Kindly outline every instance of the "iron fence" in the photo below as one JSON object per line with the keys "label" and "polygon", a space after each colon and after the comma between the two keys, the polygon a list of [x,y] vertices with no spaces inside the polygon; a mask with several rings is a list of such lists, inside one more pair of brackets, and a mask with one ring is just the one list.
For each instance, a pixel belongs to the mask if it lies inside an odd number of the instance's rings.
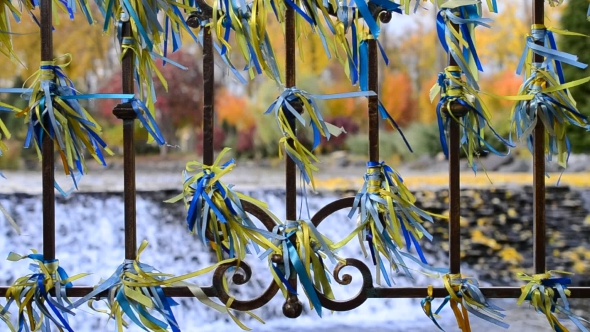
{"label": "iron fence", "polygon": [[[362,262],[352,257],[337,265],[334,271],[334,280],[343,286],[351,283],[351,276],[340,272],[347,266],[357,269],[363,277],[362,287],[354,298],[343,300],[333,300],[316,291],[322,306],[330,310],[339,311],[353,310],[371,298],[424,298],[427,294],[427,287],[375,287],[370,269]],[[122,121],[124,140],[125,260],[136,259],[136,201],[134,135],[136,114],[130,104],[124,103],[117,106],[112,113]],[[451,274],[461,274],[460,239],[460,128],[457,122],[451,121],[449,131],[449,255],[450,259],[449,268]],[[537,121],[534,138],[534,248],[534,273],[546,273],[545,190],[545,140],[542,121]],[[43,192],[43,249],[44,259],[49,261],[55,259],[55,236],[54,143],[48,134],[43,139],[42,160]],[[205,26],[203,36],[204,103],[203,116],[203,163],[209,165],[214,161],[213,143],[214,105],[214,50],[210,26]],[[294,8],[287,7],[285,29],[286,69],[286,87],[296,86],[295,35]],[[53,57],[52,10],[52,0],[41,0],[41,61],[50,61]],[[379,162],[379,129],[378,96],[370,96],[368,100],[369,138],[368,155],[370,161]],[[287,156],[286,161],[286,220],[297,220],[296,164]],[[221,264],[214,273],[211,286],[202,288],[206,296],[218,298],[226,304],[230,298],[223,284],[224,273],[236,263]],[[262,307],[270,301],[280,289],[273,280],[266,290],[258,298],[247,300],[234,300],[230,307],[237,310],[247,311]],[[353,207],[354,197],[346,197],[337,200],[320,209],[312,218],[313,224],[318,226],[337,211]],[[134,52],[126,52],[122,62],[122,92],[128,94],[134,93]],[[368,40],[369,57],[369,90],[378,91],[378,50],[376,40]],[[517,298],[521,296],[521,287],[481,287],[482,294],[490,298]],[[211,18],[212,10],[203,0],[198,0],[201,10],[187,16],[187,23],[192,27],[199,27],[202,22]],[[284,316],[295,318],[301,314],[303,307],[297,296],[290,292],[283,306]],[[252,204],[244,202],[245,209],[260,220],[271,231],[274,225],[272,220],[261,210]],[[533,0],[532,23],[544,24],[544,0]],[[170,297],[194,297],[193,293],[186,287],[166,287],[163,292]],[[243,273],[234,275],[235,284],[246,284],[250,279],[252,271],[245,261],[240,266]],[[372,6],[371,11],[375,18],[386,24],[391,18],[391,13],[378,6]],[[77,287],[67,288],[67,295],[71,297],[82,297],[93,291],[93,287]],[[590,287],[571,287],[571,298],[590,298]],[[450,109],[444,110],[460,117],[465,113],[460,104],[451,104]],[[447,289],[434,287],[433,297],[444,297],[448,295]],[[131,31],[130,22],[123,22],[123,36],[130,36]],[[282,256],[276,254],[272,259],[273,263],[284,264]],[[297,289],[297,277],[294,273],[289,281],[293,288]],[[8,286],[0,287],[0,296],[5,296]],[[290,125],[295,128],[295,118],[290,118]],[[448,65],[457,65],[451,56]],[[537,55],[535,61],[542,62],[543,58]],[[105,292],[98,297],[105,297]]]}

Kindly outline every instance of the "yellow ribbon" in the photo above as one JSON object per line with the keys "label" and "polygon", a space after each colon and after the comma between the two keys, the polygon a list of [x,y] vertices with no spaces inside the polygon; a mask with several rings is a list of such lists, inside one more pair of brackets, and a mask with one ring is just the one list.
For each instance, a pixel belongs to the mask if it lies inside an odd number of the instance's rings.
{"label": "yellow ribbon", "polygon": [[[344,260],[334,254],[335,247],[332,241],[312,228],[309,222],[301,221],[287,223],[288,227],[283,230],[282,235],[286,236],[294,231],[296,240],[292,242],[296,249],[298,258],[290,257],[290,253],[283,250],[284,246],[277,245],[278,249],[272,251],[268,256],[269,267],[273,264],[271,260],[274,253],[282,256],[284,260],[283,264],[292,264],[290,268],[290,274],[303,272],[297,269],[290,260],[298,259],[304,267],[304,273],[313,285],[315,289],[319,290],[324,296],[330,299],[334,299],[334,294],[327,276],[330,272],[327,267],[322,261],[326,259],[328,254],[337,261],[342,262]],[[288,291],[282,279],[276,272],[271,266],[270,270],[274,280],[281,290],[284,296],[287,297]],[[302,283],[304,291],[309,299],[310,308],[315,309],[311,299],[316,294],[309,294],[310,290]],[[321,244],[323,241],[328,246],[324,248]],[[290,278],[287,274],[284,278]],[[283,241],[292,241],[288,239]],[[303,276],[299,275],[300,279]],[[322,252],[329,251],[329,253]],[[285,273],[285,271],[280,272]]]}
{"label": "yellow ribbon", "polygon": [[[543,281],[551,278],[556,273],[560,274],[571,275],[569,272],[557,270],[553,270],[540,274],[535,274],[531,276],[521,272],[517,273],[518,279],[528,282],[526,285],[521,287],[522,292],[517,302],[519,306],[526,300],[538,311],[544,314],[554,331],[558,331],[557,328],[565,332],[570,331],[562,325],[552,311],[552,307],[556,302],[554,289],[551,287],[543,286]],[[564,289],[565,296],[570,296],[571,292],[569,289]]]}
{"label": "yellow ribbon", "polygon": [[[109,290],[109,295],[106,299],[107,310],[94,308],[94,300],[90,299],[88,304],[91,309],[97,312],[107,314],[111,320],[113,317],[116,321],[117,331],[121,332],[128,324],[123,318],[124,312],[117,300],[115,296],[121,289],[127,298],[131,299],[147,309],[154,308],[153,298],[146,295],[152,293],[143,291],[144,288],[157,287],[188,287],[191,292],[199,301],[217,311],[228,314],[237,325],[244,330],[252,330],[246,326],[231,312],[230,308],[235,298],[230,297],[229,301],[224,305],[219,304],[207,297],[201,287],[185,281],[211,272],[221,265],[234,263],[235,259],[224,260],[204,269],[179,276],[175,276],[157,271],[146,272],[142,269],[140,263],[140,256],[149,243],[145,239],[140,245],[138,249],[136,259],[132,262],[133,270],[125,270],[120,277],[122,281],[117,286]],[[142,324],[151,331],[166,331],[140,314],[139,318]],[[262,323],[265,323],[259,317],[250,312],[245,312],[249,315]],[[226,293],[228,290],[226,282],[224,285]]]}
{"label": "yellow ribbon", "polygon": [[14,51],[14,46],[12,40],[10,17],[15,16],[20,19],[22,15],[20,11],[12,4],[11,0],[0,0],[0,52],[13,61],[25,67]]}
{"label": "yellow ribbon", "polygon": [[[182,193],[164,202],[173,203],[183,200],[188,211],[194,199],[203,199],[195,196],[198,184],[204,177],[214,175],[206,183],[203,192],[210,197],[215,206],[223,215],[227,223],[222,222],[213,209],[201,212],[208,213],[206,229],[223,238],[220,242],[211,241],[211,246],[215,250],[218,261],[223,260],[223,249],[221,245],[231,249],[232,244],[237,260],[243,260],[246,255],[246,245],[252,242],[266,250],[270,248],[277,250],[279,249],[261,233],[254,229],[254,225],[248,223],[239,212],[234,213],[229,209],[236,210],[237,206],[228,206],[227,199],[232,201],[243,200],[256,206],[272,219],[276,225],[282,224],[280,220],[269,210],[267,204],[241,193],[234,191],[220,181],[221,177],[230,172],[235,166],[234,161],[226,165],[221,165],[221,160],[231,149],[225,148],[218,156],[212,165],[206,165],[195,161],[187,163],[186,168],[188,172],[199,171],[196,175],[189,178],[184,182]],[[199,225],[191,229],[194,234],[196,229],[202,231]],[[206,205],[203,201],[203,210]],[[198,225],[200,220],[196,220]],[[229,242],[231,237],[233,241]]]}
{"label": "yellow ribbon", "polygon": [[[319,159],[315,155],[299,142],[296,135],[292,129],[283,111],[279,111],[279,116],[278,114],[280,129],[285,135],[279,141],[279,148],[278,153],[281,160],[283,157],[283,150],[287,153],[294,159],[300,161],[304,171],[309,177],[312,188],[315,191],[315,183],[313,173],[319,171],[318,167],[313,164],[313,162],[319,162]],[[292,145],[288,143],[290,139],[292,141]]]}
{"label": "yellow ribbon", "polygon": [[[83,154],[80,148],[84,147],[98,163],[102,163],[97,152],[98,147],[94,146],[89,133],[83,131],[90,131],[97,135],[103,130],[82,105],[78,105],[82,113],[76,111],[58,95],[52,94],[48,96],[49,88],[42,85],[49,81],[58,85],[57,80],[70,81],[62,71],[64,77],[56,77],[54,68],[58,67],[62,70],[71,63],[72,59],[70,53],[53,60],[41,62],[41,67],[49,67],[40,69],[27,80],[33,80],[29,87],[33,92],[27,108],[17,113],[17,116],[24,116],[27,125],[32,121],[37,121],[32,126],[39,124],[46,135],[50,134],[49,124],[53,129],[54,141],[57,145],[66,175],[70,175],[71,171],[79,168],[76,162],[80,162],[82,168],[81,172],[85,173],[87,169]],[[48,118],[44,113],[49,110],[55,116],[55,123],[39,120]],[[36,142],[35,147],[40,161],[43,157],[40,148],[41,142]],[[104,151],[111,155],[115,154],[107,147],[103,147]],[[73,89],[73,87],[60,85],[60,87],[67,89]],[[58,63],[61,59],[66,59],[64,63]],[[84,117],[84,121],[80,121],[79,117]]]}
{"label": "yellow ribbon", "polygon": [[444,286],[448,292],[450,297],[449,302],[455,316],[459,329],[464,332],[471,332],[470,324],[469,319],[468,312],[457,292],[459,292],[461,288],[461,284],[453,284],[453,279],[460,279],[462,275],[458,274],[447,274],[443,276],[443,280]]}
{"label": "yellow ribbon", "polygon": [[[65,287],[67,284],[86,276],[90,274],[84,273],[75,275],[62,280],[57,272],[59,265],[58,261],[49,262],[43,261],[27,256],[22,256],[15,253],[10,253],[8,257],[8,261],[17,261],[28,258],[33,259],[38,265],[39,271],[36,278],[31,275],[20,277],[7,289],[6,295],[6,299],[14,301],[18,308],[19,316],[19,327],[21,319],[28,320],[31,331],[38,331],[45,319],[43,312],[49,312],[55,314],[46,308],[42,311],[40,307],[45,307],[45,299],[41,296],[37,281],[38,275],[42,275],[44,288],[47,294],[55,288],[59,284],[60,287]],[[36,315],[33,313],[34,309],[33,304],[40,310]],[[63,332],[63,329],[57,324],[58,329]],[[38,254],[36,250],[31,250],[34,254]],[[51,321],[56,322],[55,318]]]}

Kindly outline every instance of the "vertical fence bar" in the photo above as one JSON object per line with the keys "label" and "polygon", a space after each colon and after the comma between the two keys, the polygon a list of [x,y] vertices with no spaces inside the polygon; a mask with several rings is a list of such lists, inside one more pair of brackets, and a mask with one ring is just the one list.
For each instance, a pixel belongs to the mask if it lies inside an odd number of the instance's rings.
{"label": "vertical fence bar", "polygon": [[377,39],[372,38],[367,41],[368,43],[368,90],[373,91],[378,95],[368,97],[368,109],[369,131],[369,160],[373,162],[379,162],[379,120],[378,107],[379,99],[378,92],[379,94],[378,79],[379,74],[378,65],[378,60]]}
{"label": "vertical fence bar", "polygon": [[[545,193],[545,129],[542,121],[538,120],[534,130],[533,149],[533,185],[534,189],[533,196],[533,215],[534,223],[533,230],[534,242],[533,249],[534,269],[537,274],[546,273],[546,259],[545,255],[546,251]],[[544,25],[544,0],[533,0],[532,13],[532,22],[536,25]],[[536,64],[544,61],[543,57],[535,53],[533,60]],[[543,40],[535,41],[536,44],[543,45]]]}
{"label": "vertical fence bar", "polygon": [[[449,269],[451,274],[459,274],[461,262],[460,249],[460,177],[460,126],[456,121],[451,120],[449,126],[449,143],[448,147],[449,153]],[[450,66],[458,66],[455,60],[449,53],[449,60],[448,62]],[[453,105],[449,105],[446,112],[453,112]],[[456,117],[461,114],[453,113]],[[456,26],[452,27],[457,30]]]}
{"label": "vertical fence bar", "polygon": [[203,131],[203,163],[206,165],[212,165],[214,161],[214,146],[213,142],[214,134],[214,67],[213,41],[211,33],[210,26],[205,26],[203,32],[203,79],[204,83],[203,110],[203,121],[202,125]]}
{"label": "vertical fence bar", "polygon": [[[292,7],[288,6],[286,12],[285,27],[286,67],[286,72],[285,79],[287,88],[294,87],[296,83],[295,32],[295,13]],[[297,200],[296,177],[296,163],[286,154],[286,220],[295,221],[297,218]],[[296,318],[300,316],[303,308],[302,304],[298,299],[297,295],[289,292],[286,301],[283,306],[283,314],[289,318]],[[296,133],[296,127],[295,118],[287,112],[286,113],[290,128]],[[293,272],[289,279],[289,284],[297,291],[297,275]],[[288,139],[286,143],[293,147],[293,139]],[[295,234],[290,239],[294,244],[297,240]],[[283,264],[290,264],[288,261]]]}
{"label": "vertical fence bar", "polygon": [[[44,260],[55,260],[55,191],[54,186],[55,182],[54,159],[54,143],[50,135],[44,133],[42,141],[42,180],[43,228],[43,250]],[[52,17],[52,0],[41,0],[40,8],[41,26],[41,61],[51,61],[54,57],[53,52]]]}
{"label": "vertical fence bar", "polygon": [[450,264],[449,266],[451,275],[460,273],[460,266],[461,262],[460,253],[460,148],[460,128],[459,124],[452,120],[449,127],[449,258]]}
{"label": "vertical fence bar", "polygon": [[[125,259],[130,260],[136,259],[137,242],[136,235],[136,190],[135,167],[134,131],[136,115],[130,104],[120,104],[114,109],[113,114],[118,118],[123,120],[123,132],[124,174],[124,207],[125,241]],[[133,52],[129,49],[125,54],[122,60],[122,84],[123,94],[134,94],[134,57]],[[131,23],[127,21],[122,23],[123,44],[126,37],[131,37]]]}
{"label": "vertical fence bar", "polygon": [[[286,50],[286,85],[288,88],[296,86],[296,72],[295,49],[295,15],[294,10],[290,7],[288,7],[286,13],[286,26],[285,30]],[[297,217],[296,204],[297,199],[296,194],[296,164],[290,157],[286,156],[286,220],[296,220]],[[293,117],[288,114],[289,124],[294,131],[296,130],[296,125]],[[293,147],[293,142],[290,138],[287,143]]]}

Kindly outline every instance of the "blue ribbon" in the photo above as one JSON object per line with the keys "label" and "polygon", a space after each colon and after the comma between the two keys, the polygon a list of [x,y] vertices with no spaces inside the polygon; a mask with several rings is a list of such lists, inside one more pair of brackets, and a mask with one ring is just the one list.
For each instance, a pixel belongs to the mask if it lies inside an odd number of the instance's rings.
{"label": "blue ribbon", "polygon": [[[502,328],[507,329],[510,325],[491,316],[497,316],[501,319],[505,318],[505,314],[500,313],[504,311],[504,310],[488,301],[479,289],[479,282],[472,278],[461,278],[463,279],[453,280],[460,285],[460,289],[456,294],[461,298],[468,297],[481,305],[479,308],[474,308],[463,299],[463,307],[467,309],[468,312],[478,317]],[[440,312],[450,300],[450,296],[447,296],[434,314],[439,314]],[[440,328],[436,322],[434,323]]]}
{"label": "blue ribbon", "polygon": [[[179,328],[171,307],[178,305],[173,300],[165,296],[161,287],[156,285],[148,287],[142,287],[139,289],[143,295],[148,296],[152,302],[154,311],[160,314],[165,320],[158,319],[146,311],[143,306],[125,295],[122,280],[125,276],[124,273],[130,273],[137,274],[132,262],[128,261],[119,266],[116,270],[108,279],[99,285],[89,294],[70,305],[69,309],[76,308],[105,291],[115,292],[115,297],[125,315],[131,319],[134,324],[147,331],[147,329],[139,319],[136,313],[142,316],[146,319],[164,329],[170,328],[175,332],[180,332]],[[152,266],[138,262],[139,267],[146,273],[159,272]],[[165,279],[159,276],[153,276],[160,281]]]}
{"label": "blue ribbon", "polygon": [[[551,305],[550,309],[551,313],[560,312],[568,316],[568,317],[581,332],[590,332],[580,321],[589,322],[587,320],[583,319],[571,312],[570,306],[565,291],[567,289],[567,285],[571,284],[571,279],[566,277],[557,278],[555,277],[549,277],[551,278],[542,279],[540,285],[534,285],[526,296],[526,300],[531,300],[532,293],[535,291],[539,291],[542,296],[545,296],[545,287],[553,288],[555,293],[559,294],[559,298],[562,300],[562,304],[557,303],[558,299],[555,297],[550,298]],[[555,331],[564,332],[558,325],[553,325],[552,327]]]}
{"label": "blue ribbon", "polygon": [[[68,299],[64,298],[65,294],[60,287],[70,288],[74,286],[69,282],[62,285],[62,281],[69,279],[68,275],[63,268],[58,266],[56,271],[59,278],[53,275],[44,275],[40,269],[38,264],[30,264],[29,268],[33,273],[26,282],[28,286],[23,288],[17,296],[22,297],[33,288],[34,293],[32,300],[39,311],[45,316],[46,320],[41,322],[41,331],[47,332],[51,331],[50,322],[56,325],[60,330],[64,329],[69,332],[73,332],[68,321],[67,314],[72,315],[76,315],[72,311],[65,307],[64,302],[70,303]],[[26,256],[22,256],[20,259],[28,258],[34,261],[42,262],[46,264],[58,263],[58,260],[45,260],[42,254],[31,254]],[[24,311],[19,313],[18,321],[19,331],[29,331],[29,328],[26,324],[26,316]],[[53,279],[56,299],[52,298],[45,286],[45,280],[48,278]],[[15,302],[15,298],[10,298],[0,315],[6,315],[11,305]],[[40,321],[40,316],[35,310],[31,313],[35,321]],[[36,326],[38,322],[30,322],[30,326]]]}
{"label": "blue ribbon", "polygon": [[[357,194],[347,217],[351,218],[358,212],[361,223],[367,225],[362,230],[362,235],[368,243],[374,265],[379,261],[380,268],[387,284],[391,286],[388,275],[381,258],[374,244],[376,237],[385,247],[387,260],[397,269],[397,260],[408,277],[413,278],[403,259],[404,256],[419,264],[423,269],[446,273],[447,269],[440,269],[429,266],[418,242],[407,229],[405,225],[406,220],[412,226],[422,231],[427,239],[432,240],[432,236],[415,220],[411,213],[416,213],[427,221],[432,222],[432,217],[413,206],[407,207],[393,199],[394,211],[389,211],[386,199],[378,193],[369,192],[369,181],[379,180],[383,191],[383,183],[387,183],[390,187],[390,192],[399,196],[399,192],[393,179],[395,177],[403,181],[397,172],[383,162],[370,161],[366,163],[369,169],[380,168],[379,172],[368,171],[364,176],[365,181],[361,190]],[[389,233],[394,231],[392,224],[394,216],[398,219],[401,225],[400,231],[404,236],[409,251],[414,243],[420,260],[409,254],[403,253],[391,237]],[[373,233],[370,223],[374,223],[377,233]],[[384,211],[383,216],[383,223],[379,211]]]}

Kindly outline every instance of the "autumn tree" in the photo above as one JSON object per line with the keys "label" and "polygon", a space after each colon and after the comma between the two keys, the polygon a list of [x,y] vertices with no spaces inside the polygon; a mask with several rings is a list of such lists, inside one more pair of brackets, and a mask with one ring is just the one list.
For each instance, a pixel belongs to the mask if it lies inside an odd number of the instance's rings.
{"label": "autumn tree", "polygon": [[[117,60],[117,54],[108,55],[114,46],[114,35],[109,36],[103,33],[101,24],[97,22],[91,26],[80,12],[73,21],[60,11],[54,23],[55,33],[60,36],[54,40],[54,53],[56,58],[65,54],[72,54],[72,61],[65,69],[66,74],[73,80],[79,84],[82,91],[95,88],[95,82],[101,80],[109,75]],[[38,70],[40,62],[40,29],[37,23],[25,13],[21,19],[20,23],[11,22],[13,32],[18,34],[13,35],[13,43],[16,54],[26,67],[15,64],[5,67],[0,74],[0,78],[12,80],[16,77],[26,79]],[[102,16],[94,4],[90,7],[95,19]],[[39,17],[38,9],[34,14]],[[10,16],[11,21],[15,19]]]}
{"label": "autumn tree", "polygon": [[[156,117],[158,125],[165,139],[173,146],[178,140],[177,134],[179,129],[189,126],[200,128],[202,117],[202,105],[203,75],[201,62],[197,56],[186,51],[182,50],[168,55],[169,59],[188,67],[188,70],[183,70],[169,63],[164,66],[160,59],[157,66],[168,84],[168,92],[157,77],[153,78],[157,97],[156,106]],[[120,69],[100,88],[100,93],[107,93],[120,92],[121,82],[121,74]],[[99,108],[105,118],[115,119],[111,114],[113,107],[120,101],[112,100],[100,100]],[[161,154],[167,154],[167,145],[160,148]]]}
{"label": "autumn tree", "polygon": [[[588,8],[588,0],[569,0],[561,18],[561,25],[563,29],[588,35],[590,35],[590,24],[586,18],[586,12]],[[585,37],[567,36],[559,39],[559,44],[562,50],[569,53],[577,55],[581,63],[590,63],[590,38]],[[586,153],[590,152],[590,136],[586,130],[572,126],[568,128],[569,134],[569,138],[572,145],[572,150],[577,153]],[[570,90],[572,95],[577,103],[577,109],[585,115],[590,115],[590,84],[583,84]],[[583,78],[588,76],[588,72],[575,67],[564,65],[565,77],[567,81],[572,81]]]}
{"label": "autumn tree", "polygon": [[244,96],[240,96],[236,95],[226,88],[221,88],[216,92],[215,105],[215,111],[218,123],[224,123],[230,126],[235,127],[237,131],[249,131],[255,127],[256,119],[250,107],[248,99]]}
{"label": "autumn tree", "polygon": [[417,111],[410,78],[408,74],[403,72],[387,71],[381,84],[381,95],[382,103],[393,118],[401,127],[408,124],[417,117],[416,111]]}

